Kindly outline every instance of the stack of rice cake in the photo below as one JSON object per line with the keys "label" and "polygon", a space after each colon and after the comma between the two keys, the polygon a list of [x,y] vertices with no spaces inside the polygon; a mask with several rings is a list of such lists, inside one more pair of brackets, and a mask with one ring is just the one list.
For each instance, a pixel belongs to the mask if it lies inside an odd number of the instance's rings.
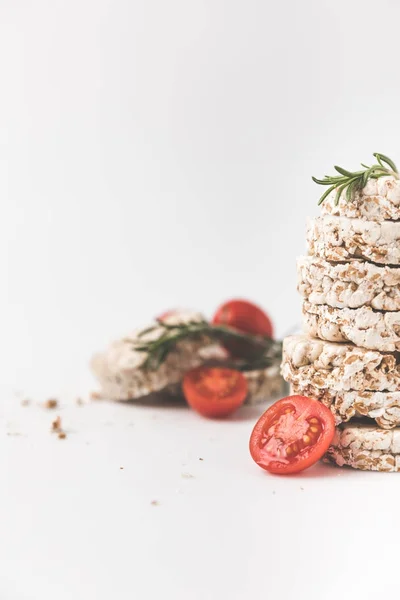
{"label": "stack of rice cake", "polygon": [[326,457],[340,466],[346,465],[365,470],[400,471],[400,181],[389,176],[369,181],[364,189],[349,202],[342,196],[336,207],[334,191],[322,204],[322,216],[309,220],[307,234],[308,256],[298,258],[298,289],[303,298],[303,314],[305,334],[284,339],[282,371],[283,376],[291,385],[293,393],[313,397],[331,408],[337,423],[336,435]]}

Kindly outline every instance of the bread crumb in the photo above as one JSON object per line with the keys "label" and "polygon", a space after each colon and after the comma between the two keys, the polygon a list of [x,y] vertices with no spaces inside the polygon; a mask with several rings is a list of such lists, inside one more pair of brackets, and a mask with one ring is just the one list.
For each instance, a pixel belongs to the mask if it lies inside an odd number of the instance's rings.
{"label": "bread crumb", "polygon": [[58,407],[58,400],[54,398],[50,398],[43,404],[44,408],[49,409],[54,409]]}
{"label": "bread crumb", "polygon": [[199,461],[203,461],[204,459],[200,457],[199,456]]}
{"label": "bread crumb", "polygon": [[190,474],[192,473],[185,472],[181,474],[181,477],[185,479],[190,479],[194,478],[194,475]]}
{"label": "bread crumb", "polygon": [[125,468],[122,466],[120,466],[120,470],[123,470]]}
{"label": "bread crumb", "polygon": [[92,391],[90,394],[90,399],[93,400],[102,400],[103,398],[102,394],[100,392],[96,391]]}
{"label": "bread crumb", "polygon": [[82,398],[78,397],[76,400],[76,404],[80,406],[82,406],[84,404],[84,400],[83,402]]}
{"label": "bread crumb", "polygon": [[160,504],[158,500],[152,500],[150,504],[153,506],[159,506]]}
{"label": "bread crumb", "polygon": [[52,431],[55,432],[59,432],[62,430],[61,427],[61,420],[60,416],[56,416],[58,417],[52,422]]}
{"label": "bread crumb", "polygon": [[58,434],[58,438],[61,439],[65,439],[67,436],[66,432],[62,429],[61,420],[60,416],[56,416],[58,417],[52,422],[52,427],[51,431]]}
{"label": "bread crumb", "polygon": [[31,400],[29,398],[25,398],[21,400],[21,406],[25,407],[30,405],[31,404]]}

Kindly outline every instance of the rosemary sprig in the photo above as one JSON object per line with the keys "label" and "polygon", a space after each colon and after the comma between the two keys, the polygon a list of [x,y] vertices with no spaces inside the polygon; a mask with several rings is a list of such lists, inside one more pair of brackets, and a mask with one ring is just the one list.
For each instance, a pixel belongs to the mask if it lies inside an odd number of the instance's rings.
{"label": "rosemary sprig", "polygon": [[325,175],[323,179],[312,178],[315,183],[329,187],[321,197],[318,203],[319,206],[330,193],[336,190],[335,205],[338,205],[342,193],[346,190],[346,199],[348,203],[353,200],[356,193],[361,191],[366,186],[368,179],[377,179],[383,176],[391,175],[399,179],[399,174],[397,168],[393,161],[386,156],[380,153],[375,153],[372,155],[376,158],[377,163],[370,166],[361,163],[363,170],[351,172],[338,166],[333,166],[340,175],[329,176]]}
{"label": "rosemary sprig", "polygon": [[157,321],[157,324],[141,332],[138,338],[142,338],[156,330],[160,330],[160,335],[155,339],[142,341],[132,340],[136,351],[148,353],[144,366],[147,370],[157,370],[177,344],[184,340],[199,340],[203,338],[208,338],[213,341],[221,343],[229,341],[242,341],[250,344],[256,355],[255,360],[236,360],[231,362],[233,367],[240,370],[261,369],[278,363],[281,359],[281,343],[270,338],[241,333],[223,326],[212,325],[205,320],[170,325],[162,321]]}

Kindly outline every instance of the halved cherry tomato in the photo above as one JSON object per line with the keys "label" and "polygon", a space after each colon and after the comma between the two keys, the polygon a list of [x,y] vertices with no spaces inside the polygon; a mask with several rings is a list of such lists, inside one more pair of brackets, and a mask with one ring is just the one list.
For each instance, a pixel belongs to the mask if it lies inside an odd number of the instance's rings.
{"label": "halved cherry tomato", "polygon": [[[220,306],[213,318],[213,323],[217,325],[224,325],[240,332],[270,337],[273,338],[273,326],[271,321],[267,314],[260,308],[251,302],[244,300],[231,300]],[[245,341],[238,341],[234,340],[223,344],[232,356],[239,357],[256,358],[257,351],[250,344]]]}
{"label": "halved cherry tomato", "polygon": [[195,410],[204,416],[209,417],[224,417],[229,415],[243,403],[247,395],[247,380],[241,372],[231,369],[225,368],[201,366],[186,373],[183,382],[183,391],[188,404]]}
{"label": "halved cherry tomato", "polygon": [[319,460],[326,452],[332,441],[335,431],[335,423],[333,415],[329,409],[320,402],[303,396],[290,396],[280,400],[271,406],[260,418],[254,428],[250,438],[250,452],[253,459],[259,466],[272,473],[287,474],[299,472],[309,467]]}

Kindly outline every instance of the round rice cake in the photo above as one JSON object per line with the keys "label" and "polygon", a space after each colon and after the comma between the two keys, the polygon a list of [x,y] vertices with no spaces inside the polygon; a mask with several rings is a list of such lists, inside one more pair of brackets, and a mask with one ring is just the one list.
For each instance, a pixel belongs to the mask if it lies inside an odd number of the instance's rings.
{"label": "round rice cake", "polygon": [[353,259],[343,263],[330,262],[322,258],[310,256],[299,257],[297,261],[298,285],[298,290],[303,297],[312,304],[327,305],[338,308],[358,308],[366,305],[376,310],[393,311],[400,310],[400,268],[385,266],[380,266],[364,261]]}
{"label": "round rice cake", "polygon": [[324,340],[336,342],[344,342],[349,341],[360,347],[387,352],[400,351],[400,311],[390,312],[376,312],[370,307],[365,306],[356,309],[344,308],[335,308],[325,305],[316,305],[305,301],[303,305],[303,322],[306,333]]}
{"label": "round rice cake", "polygon": [[312,398],[321,402],[331,410],[334,415],[337,424],[348,421],[355,417],[367,417],[374,420],[378,425],[384,429],[391,429],[400,426],[400,391],[370,391],[366,390],[362,391],[358,390],[337,391],[318,388],[309,384],[293,384],[292,382],[291,387],[293,394],[298,394]]}
{"label": "round rice cake", "polygon": [[248,384],[248,393],[244,404],[254,405],[262,403],[275,398],[280,395],[284,395],[286,384],[280,373],[279,365],[274,365],[263,369],[244,371],[243,372]]}
{"label": "round rice cake", "polygon": [[[205,337],[200,339],[180,341],[156,371],[145,368],[145,362],[149,355],[145,352],[140,352],[134,348],[139,343],[157,340],[165,331],[154,322],[152,329],[146,328],[135,331],[129,336],[114,342],[103,352],[95,355],[91,361],[91,367],[94,374],[100,383],[102,396],[114,400],[128,400],[137,399],[164,390],[181,381],[185,372],[204,363],[201,351],[211,346],[211,340]],[[163,320],[169,325],[173,325],[205,320],[201,313],[181,312],[170,315]]]}
{"label": "round rice cake", "polygon": [[385,221],[381,222],[327,215],[308,220],[307,233],[308,254],[332,261],[346,261],[353,258],[360,258],[380,264],[400,265],[400,222],[394,221]]}
{"label": "round rice cake", "polygon": [[283,342],[283,355],[281,369],[283,378],[290,383],[296,385],[311,385],[318,389],[340,391],[354,390],[359,391],[369,390],[374,391],[400,391],[400,356],[394,353],[384,353],[355,346],[349,343],[336,343],[324,341],[302,334],[286,337]]}
{"label": "round rice cake", "polygon": [[373,425],[365,423],[348,423],[336,429],[335,436],[325,458],[330,461],[341,467],[348,466],[356,469],[389,472],[396,472],[400,471],[400,429],[385,430]]}
{"label": "round rice cake", "polygon": [[369,179],[365,187],[359,192],[357,191],[349,203],[344,192],[341,196],[338,205],[335,204],[336,194],[336,189],[325,199],[321,206],[322,214],[338,216],[344,216],[350,218],[360,218],[372,221],[395,220],[400,220],[400,180],[392,176],[388,176],[377,179]]}
{"label": "round rice cake", "polygon": [[[155,323],[150,332],[147,328],[133,332],[130,336],[113,342],[104,352],[96,354],[91,361],[91,368],[100,384],[100,397],[118,401],[142,400],[155,394],[162,394],[169,398],[182,396],[181,383],[186,371],[207,364],[218,364],[225,366],[226,353],[206,336],[199,339],[181,340],[156,370],[150,370],[145,367],[145,362],[148,356],[145,352],[139,352],[134,348],[138,343],[158,339],[165,331]],[[272,399],[284,393],[285,383],[280,373],[279,365],[275,364],[262,369],[243,371],[248,383],[248,393],[245,403],[253,405]],[[205,320],[201,314],[182,311],[165,317],[164,321],[169,325]]]}

